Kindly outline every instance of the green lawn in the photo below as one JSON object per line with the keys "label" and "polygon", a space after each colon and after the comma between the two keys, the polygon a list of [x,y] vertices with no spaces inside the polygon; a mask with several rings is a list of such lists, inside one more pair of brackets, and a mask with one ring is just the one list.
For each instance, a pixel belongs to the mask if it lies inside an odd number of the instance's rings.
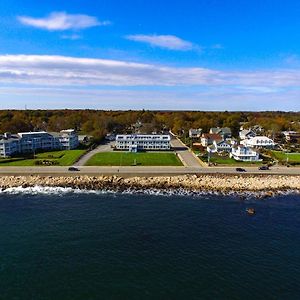
{"label": "green lawn", "polygon": [[[245,165],[252,165],[250,164],[257,165],[263,163],[261,162],[249,162],[237,161],[232,158],[231,158],[228,156],[220,156],[216,154],[213,154],[210,159],[210,163],[215,163],[219,165],[240,165],[238,166]],[[207,158],[206,156],[204,157],[199,156],[200,160],[201,159],[205,162],[207,162]]]}
{"label": "green lawn", "polygon": [[288,154],[284,152],[280,151],[271,151],[273,157],[275,158],[279,161],[284,163],[287,162],[287,158],[288,160],[288,162],[292,164],[300,164],[300,153],[288,153]]}
{"label": "green lawn", "polygon": [[19,158],[5,159],[0,159],[0,167],[3,166],[37,166],[36,162],[46,160],[55,162],[54,166],[55,165],[64,166],[69,166],[75,163],[80,156],[85,153],[85,150],[63,150],[61,151],[54,151],[50,152],[38,153],[35,155],[35,159],[31,158],[27,159],[28,158],[17,157]]}
{"label": "green lawn", "polygon": [[105,152],[101,153],[97,153],[87,162],[86,166],[129,166],[133,165],[142,166],[182,166],[182,164],[178,157],[174,153],[148,152],[135,153],[127,152]]}

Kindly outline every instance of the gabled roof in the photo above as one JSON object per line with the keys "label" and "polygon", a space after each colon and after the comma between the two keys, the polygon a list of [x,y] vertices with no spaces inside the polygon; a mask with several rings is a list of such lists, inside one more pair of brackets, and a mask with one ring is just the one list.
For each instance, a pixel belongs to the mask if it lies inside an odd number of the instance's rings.
{"label": "gabled roof", "polygon": [[208,133],[206,133],[202,135],[202,137],[210,140],[222,141],[223,139],[220,134]]}

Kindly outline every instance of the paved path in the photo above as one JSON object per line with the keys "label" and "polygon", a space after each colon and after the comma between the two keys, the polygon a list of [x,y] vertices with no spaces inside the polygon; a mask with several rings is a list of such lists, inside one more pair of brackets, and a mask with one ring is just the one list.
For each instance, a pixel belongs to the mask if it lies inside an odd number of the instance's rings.
{"label": "paved path", "polygon": [[182,159],[186,167],[201,167],[201,163],[200,163],[199,159],[196,158],[186,145],[181,142],[180,140],[175,137],[171,135],[171,145],[175,151]]}
{"label": "paved path", "polygon": [[92,176],[101,175],[120,175],[129,177],[130,176],[153,176],[168,175],[193,174],[238,174],[242,175],[253,174],[260,174],[300,175],[300,167],[273,167],[267,171],[261,171],[256,167],[245,167],[246,173],[241,173],[237,172],[234,167],[167,167],[160,167],[162,166],[154,167],[135,166],[119,167],[103,167],[85,166],[79,167],[80,171],[78,172],[72,172],[68,171],[68,167],[53,166],[45,167],[19,167],[7,166],[5,167],[0,167],[0,175],[11,175],[15,176],[22,175],[31,175],[38,174],[36,175],[71,176],[88,175]]}
{"label": "paved path", "polygon": [[91,151],[87,152],[84,156],[81,157],[79,161],[74,164],[76,166],[84,166],[91,157],[96,154],[100,152],[109,152],[114,150],[110,147],[115,143],[113,142],[108,142],[104,144],[102,144],[100,145]]}

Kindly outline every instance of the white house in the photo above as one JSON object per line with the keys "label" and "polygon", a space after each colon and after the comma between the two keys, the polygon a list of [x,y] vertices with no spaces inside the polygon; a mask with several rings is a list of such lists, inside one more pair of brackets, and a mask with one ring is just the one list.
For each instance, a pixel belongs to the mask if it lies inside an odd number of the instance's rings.
{"label": "white house", "polygon": [[239,136],[241,140],[249,139],[255,137],[256,135],[253,131],[249,129],[244,129],[246,130],[242,130],[239,132]]}
{"label": "white house", "polygon": [[202,129],[201,128],[195,129],[191,129],[193,128],[189,129],[189,137],[193,139],[198,139],[200,138],[202,133]]}
{"label": "white house", "polygon": [[255,136],[255,137],[241,141],[241,144],[248,147],[263,148],[271,148],[275,146],[275,144],[273,140],[265,136]]}
{"label": "white house", "polygon": [[206,134],[202,134],[201,139],[201,145],[204,147],[206,147],[213,144],[214,140],[215,141],[218,143],[224,140],[223,139],[220,134],[216,134],[204,133]]}
{"label": "white house", "polygon": [[116,137],[116,141],[115,148],[118,150],[126,150],[134,152],[136,152],[140,150],[170,150],[170,139],[171,141],[170,135],[152,135],[134,134],[131,134],[127,135],[117,135]]}
{"label": "white house", "polygon": [[218,152],[230,152],[232,147],[232,145],[226,141],[218,141],[214,140],[212,145],[207,148],[210,148],[206,150],[209,152],[215,153]]}
{"label": "white house", "polygon": [[242,145],[240,145],[236,147],[233,147],[231,153],[230,152],[230,157],[233,158],[238,161],[251,161],[255,162],[256,161],[260,161],[259,156],[259,154],[254,150],[249,147],[246,147]]}

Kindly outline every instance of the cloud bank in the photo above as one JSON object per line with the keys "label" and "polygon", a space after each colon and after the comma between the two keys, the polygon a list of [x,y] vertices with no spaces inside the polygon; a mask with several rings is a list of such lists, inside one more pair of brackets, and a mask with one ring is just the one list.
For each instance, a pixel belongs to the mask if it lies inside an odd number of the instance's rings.
{"label": "cloud bank", "polygon": [[53,12],[46,17],[40,18],[35,18],[27,16],[18,16],[18,21],[25,25],[47,30],[54,31],[75,30],[84,29],[97,26],[103,26],[111,24],[109,21],[100,21],[95,17],[82,14],[68,14],[64,12]]}
{"label": "cloud bank", "polygon": [[261,93],[277,92],[281,88],[300,88],[300,70],[296,69],[270,70],[242,71],[227,71],[195,67],[191,68],[185,67],[172,67],[164,65],[147,64],[123,61],[102,59],[80,58],[61,56],[33,55],[0,55],[0,83],[25,84],[50,86],[73,86],[77,85],[86,86],[168,86],[176,87],[177,86],[216,87],[231,86],[237,89],[243,89]]}

